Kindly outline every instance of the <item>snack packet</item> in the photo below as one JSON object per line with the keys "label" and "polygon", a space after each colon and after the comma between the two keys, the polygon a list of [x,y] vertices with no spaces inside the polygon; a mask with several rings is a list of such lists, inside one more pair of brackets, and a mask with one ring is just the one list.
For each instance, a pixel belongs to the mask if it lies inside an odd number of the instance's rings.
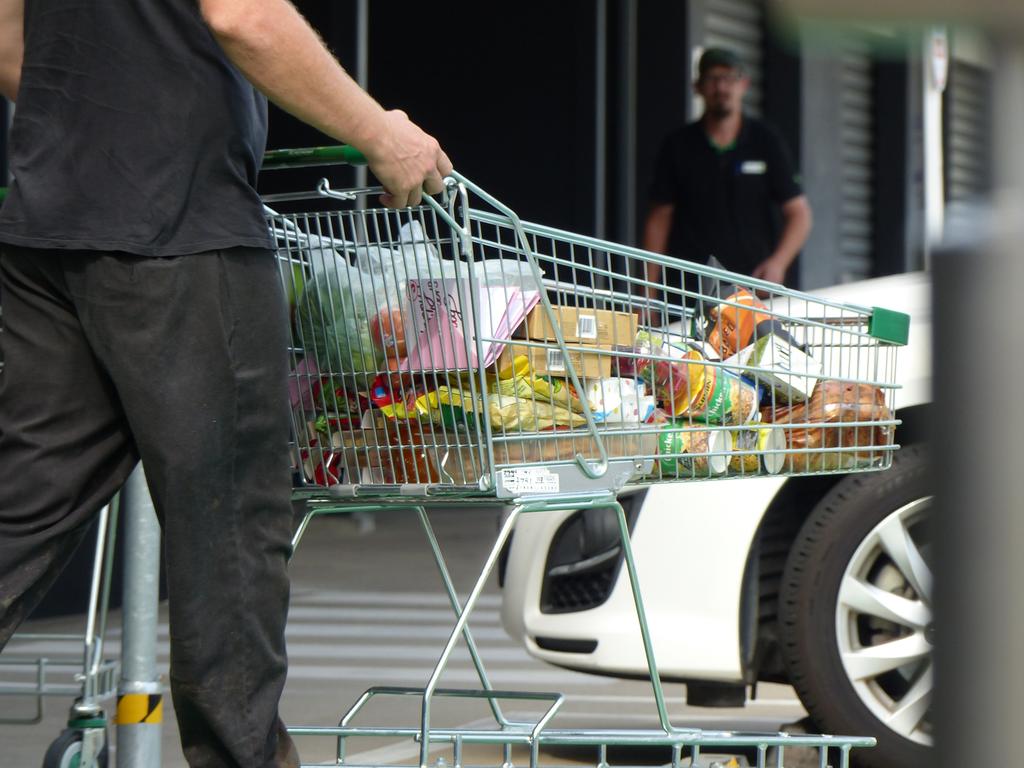
{"label": "snack packet", "polygon": [[[557,426],[570,427],[580,426],[586,422],[585,417],[566,408],[537,398],[527,396],[529,385],[522,381],[510,380],[513,388],[519,387],[513,394],[490,394],[488,398],[489,413],[492,430],[517,431],[539,431]],[[475,428],[475,420],[483,411],[483,398],[474,396],[462,390],[441,386],[436,392],[431,392],[417,400],[417,408],[425,412],[434,420],[444,423],[449,419],[466,425],[471,429]]]}
{"label": "snack packet", "polygon": [[499,371],[497,381],[492,391],[502,394],[514,394],[528,398],[533,397],[567,408],[577,413],[584,413],[584,405],[568,382],[556,377],[534,375],[528,355],[516,355],[510,364]]}
{"label": "snack packet", "polygon": [[756,387],[722,367],[707,364],[699,351],[691,349],[678,360],[655,359],[643,362],[638,370],[641,376],[652,385],[655,395],[671,416],[687,416],[712,424],[724,425],[741,424],[758,420],[759,393]]}

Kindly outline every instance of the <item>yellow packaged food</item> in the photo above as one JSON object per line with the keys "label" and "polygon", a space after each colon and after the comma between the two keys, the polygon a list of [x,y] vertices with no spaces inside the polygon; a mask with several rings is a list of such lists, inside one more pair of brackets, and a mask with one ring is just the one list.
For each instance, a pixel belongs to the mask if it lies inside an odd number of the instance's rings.
{"label": "yellow packaged food", "polygon": [[[493,431],[540,431],[558,426],[569,427],[580,426],[586,422],[584,416],[561,406],[526,394],[531,391],[525,381],[511,386],[519,388],[517,394],[490,394],[488,398],[488,411]],[[443,387],[416,400],[417,407],[422,409],[434,420],[440,423],[461,423],[472,429],[478,416],[483,413],[483,399],[458,389]]]}

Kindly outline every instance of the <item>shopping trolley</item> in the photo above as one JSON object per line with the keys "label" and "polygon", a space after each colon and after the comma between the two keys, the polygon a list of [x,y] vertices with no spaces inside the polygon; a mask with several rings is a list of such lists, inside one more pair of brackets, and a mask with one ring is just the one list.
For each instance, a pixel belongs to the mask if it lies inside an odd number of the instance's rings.
{"label": "shopping trolley", "polygon": [[[120,665],[116,659],[108,658],[104,651],[119,501],[116,496],[112,503],[102,509],[98,517],[92,575],[84,634],[26,632],[15,635],[0,662],[0,696],[18,697],[29,701],[29,712],[0,719],[0,724],[35,724],[42,721],[44,714],[44,699],[48,697],[73,697],[66,729],[50,744],[43,761],[44,768],[75,765],[88,766],[107,766],[106,736],[107,722],[103,705],[116,694]],[[41,647],[48,649],[44,654],[38,652]]]}
{"label": "shopping trolley", "polygon": [[[421,767],[430,764],[433,747],[448,751],[435,762],[464,765],[468,746],[496,745],[499,764],[511,765],[513,748],[526,750],[534,768],[544,747],[590,745],[598,766],[607,766],[609,746],[667,746],[673,766],[698,765],[709,747],[753,750],[758,766],[783,765],[785,747],[817,749],[818,763],[848,766],[851,749],[873,746],[873,738],[721,732],[680,727],[670,722],[646,618],[625,514],[616,497],[623,489],[663,482],[883,470],[892,464],[897,350],[906,343],[909,319],[900,313],[833,302],[733,273],[527,222],[467,178],[452,172],[440,197],[400,211],[373,207],[375,189],[337,190],[324,177],[313,190],[264,196],[292,322],[290,393],[295,496],[308,506],[293,542],[297,547],[312,520],[322,514],[402,508],[418,514],[453,611],[453,629],[423,687],[372,686],[344,713],[336,727],[294,727],[293,735],[336,738],[336,765],[374,765],[373,760],[347,757],[352,739],[391,737],[417,740]],[[467,623],[520,514],[601,507],[615,510],[660,728],[652,730],[585,730],[554,727],[563,695],[493,689]],[[504,503],[509,509],[468,596],[460,601],[425,511],[432,505],[481,504]],[[432,705],[447,697],[480,699],[494,716],[492,728],[439,728],[432,724]],[[266,169],[362,162],[350,147],[269,152]],[[367,703],[391,697],[412,697],[420,704],[418,721],[399,728],[363,724]],[[465,641],[481,684],[473,690],[440,688],[441,675],[458,641]],[[544,712],[528,722],[506,717],[501,701],[534,701]]]}
{"label": "shopping trolley", "polygon": [[[109,763],[109,725],[116,724],[118,765],[159,768],[163,685],[159,675],[156,654],[159,590],[160,530],[141,464],[131,474],[122,489],[98,515],[97,532],[84,634],[16,633],[0,658],[0,695],[29,701],[29,711],[3,719],[3,725],[32,725],[44,720],[44,699],[52,697],[72,698],[65,726],[47,748],[42,761],[43,768],[105,768]],[[107,653],[107,631],[116,537],[124,538],[123,593],[119,658]],[[116,719],[109,720],[106,710],[116,694]]]}

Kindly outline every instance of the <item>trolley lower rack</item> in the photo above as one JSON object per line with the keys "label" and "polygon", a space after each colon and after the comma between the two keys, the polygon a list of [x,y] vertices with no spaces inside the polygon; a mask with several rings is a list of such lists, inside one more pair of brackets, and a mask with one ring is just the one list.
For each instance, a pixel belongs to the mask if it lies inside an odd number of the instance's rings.
{"label": "trolley lower rack", "polygon": [[[86,641],[86,636],[67,634],[21,633],[12,638],[10,652],[0,659],[0,697],[15,697],[30,700],[30,714],[1,718],[0,724],[36,724],[42,721],[44,713],[44,699],[48,697],[74,698],[82,695],[84,678],[82,648]],[[112,699],[116,693],[120,664],[116,659],[102,659],[89,671],[95,678],[95,701],[100,702]],[[40,644],[62,647],[67,650],[39,654],[32,650]],[[19,655],[19,647],[28,646],[25,655]]]}
{"label": "trolley lower rack", "polygon": [[[110,725],[117,723],[118,765],[159,768],[162,685],[156,671],[156,650],[160,531],[141,465],[133,471],[125,486],[98,515],[96,544],[84,634],[16,633],[0,658],[0,694],[33,701],[35,710],[27,715],[5,718],[3,724],[36,724],[44,718],[44,697],[65,696],[73,699],[63,728],[48,746],[42,759],[43,768],[106,768],[110,763]],[[120,660],[108,659],[104,653],[115,544],[121,520],[127,537],[122,610],[123,630],[120,640]],[[156,704],[156,710],[142,710],[149,718],[136,717],[140,700]],[[117,720],[109,720],[105,709],[117,696]]]}

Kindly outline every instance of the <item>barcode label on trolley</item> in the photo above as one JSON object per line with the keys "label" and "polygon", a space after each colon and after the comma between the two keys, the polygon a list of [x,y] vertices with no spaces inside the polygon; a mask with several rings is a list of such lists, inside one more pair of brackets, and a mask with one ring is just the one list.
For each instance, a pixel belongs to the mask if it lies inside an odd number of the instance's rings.
{"label": "barcode label on trolley", "polygon": [[597,319],[595,315],[590,315],[578,314],[577,319],[576,336],[581,339],[596,340],[598,336],[597,331]]}
{"label": "barcode label on trolley", "polygon": [[565,365],[564,356],[561,350],[557,349],[547,349],[547,370],[553,372],[565,372]]}
{"label": "barcode label on trolley", "polygon": [[560,477],[545,467],[521,467],[519,468],[503,469],[501,473],[501,482],[505,491],[515,495],[521,494],[558,493],[560,489]]}

